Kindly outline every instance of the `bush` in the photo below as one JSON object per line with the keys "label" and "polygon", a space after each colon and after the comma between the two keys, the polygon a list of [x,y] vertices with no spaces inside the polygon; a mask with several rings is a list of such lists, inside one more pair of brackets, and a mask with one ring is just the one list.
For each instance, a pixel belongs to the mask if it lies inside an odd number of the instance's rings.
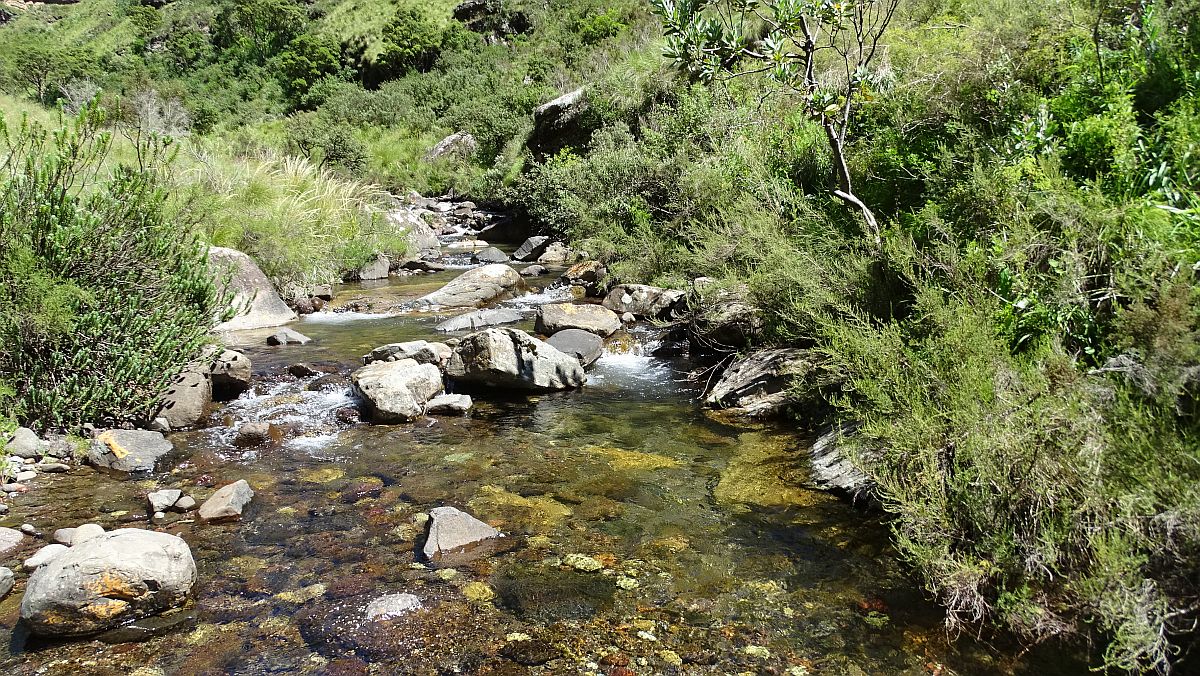
{"label": "bush", "polygon": [[42,428],[75,428],[86,422],[101,424],[147,420],[168,383],[200,352],[213,325],[227,309],[208,268],[206,251],[190,232],[167,217],[165,192],[154,168],[168,161],[169,141],[155,136],[140,151],[150,169],[139,171],[120,166],[97,182],[110,147],[110,137],[100,131],[102,115],[89,107],[51,133],[25,123],[11,129],[0,119],[0,150],[4,157],[0,206],[0,391],[0,413]]}

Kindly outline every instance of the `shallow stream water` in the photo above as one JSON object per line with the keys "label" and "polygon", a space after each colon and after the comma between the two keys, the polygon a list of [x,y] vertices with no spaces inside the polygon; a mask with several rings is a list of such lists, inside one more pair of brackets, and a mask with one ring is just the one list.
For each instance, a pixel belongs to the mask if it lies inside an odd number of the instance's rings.
{"label": "shallow stream water", "polygon": [[[756,674],[1044,674],[1085,672],[1084,666],[1060,655],[992,647],[964,638],[948,641],[936,610],[896,561],[879,514],[858,509],[833,496],[806,488],[805,440],[771,425],[742,425],[700,411],[686,365],[640,356],[648,329],[634,330],[595,365],[581,391],[531,396],[506,392],[480,393],[467,417],[428,417],[409,425],[375,426],[357,422],[352,395],[338,377],[292,377],[285,369],[300,361],[330,373],[347,375],[370,348],[393,341],[446,338],[432,328],[442,316],[395,313],[404,301],[430,291],[460,272],[453,271],[341,289],[334,305],[367,309],[310,316],[292,327],[314,339],[308,346],[265,347],[262,332],[242,335],[257,376],[253,391],[215,411],[209,428],[171,435],[180,455],[167,472],[126,481],[84,467],[46,478],[13,505],[3,525],[35,524],[43,532],[87,522],[162,528],[186,539],[200,568],[194,603],[169,633],[138,642],[87,641],[50,645],[30,640],[17,622],[21,585],[0,606],[0,674],[346,674],[369,673]],[[424,511],[442,504],[463,508],[507,534],[495,553],[453,569],[424,567],[414,557]],[[166,524],[147,525],[144,495],[159,487],[180,487],[200,501],[220,486],[245,477],[257,493],[241,523],[204,526],[175,515]],[[364,610],[373,599],[396,592],[410,592],[422,600],[423,609],[389,621],[367,621]],[[273,442],[249,449],[233,444],[238,424],[260,420],[275,424]],[[541,292],[506,304],[529,308],[564,294]],[[600,571],[578,570],[580,554],[601,564]]]}

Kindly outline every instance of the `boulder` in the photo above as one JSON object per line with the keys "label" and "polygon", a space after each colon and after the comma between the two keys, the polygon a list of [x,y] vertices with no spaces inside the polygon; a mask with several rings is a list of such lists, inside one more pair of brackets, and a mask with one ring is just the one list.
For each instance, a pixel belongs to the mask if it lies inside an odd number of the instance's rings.
{"label": "boulder", "polygon": [[849,423],[825,432],[813,443],[810,452],[814,483],[820,488],[845,493],[854,498],[871,498],[874,490],[874,482],[850,460],[839,443],[844,436],[850,434],[858,427],[854,423]]}
{"label": "boulder", "polygon": [[164,418],[171,429],[180,429],[194,426],[206,418],[208,406],[213,400],[211,384],[206,373],[190,370],[182,373],[173,381],[162,398],[162,406],[154,416]]}
{"label": "boulder", "polygon": [[0,567],[0,599],[5,598],[15,585],[15,576],[12,570],[6,567]]}
{"label": "boulder", "polygon": [[312,342],[310,338],[291,329],[285,328],[267,338],[267,344],[272,346],[295,345],[303,345]]}
{"label": "boulder", "polygon": [[550,237],[546,236],[533,236],[526,239],[513,254],[513,259],[517,261],[529,262],[537,260],[538,257],[542,255],[551,241]]}
{"label": "boulder", "polygon": [[196,508],[196,503],[195,499],[188,495],[184,495],[176,502],[172,509],[177,512],[186,512]]}
{"label": "boulder", "polygon": [[465,413],[472,407],[473,402],[470,396],[461,394],[442,394],[431,399],[426,406],[426,413],[436,413],[460,415]]}
{"label": "boulder", "polygon": [[350,377],[356,391],[364,401],[366,410],[371,420],[378,423],[408,422],[423,414],[426,402],[442,391],[443,387],[442,375],[437,366],[430,364],[421,364],[411,358],[392,362],[376,362],[357,370]]}
{"label": "boulder", "polygon": [[505,388],[540,391],[569,389],[582,386],[586,381],[586,376],[578,360],[519,330],[508,328],[492,328],[465,336],[455,348],[447,369],[447,375],[456,381],[469,384]]}
{"label": "boulder", "polygon": [[522,242],[528,235],[529,230],[527,224],[521,220],[509,217],[502,217],[495,220],[477,232],[479,237],[490,242],[500,242],[511,243]]}
{"label": "boulder", "polygon": [[739,414],[755,417],[763,417],[783,414],[794,401],[791,391],[792,386],[796,379],[808,375],[815,370],[807,350],[792,348],[773,348],[753,352],[734,361],[704,398],[703,404],[708,408],[730,409]]}
{"label": "boulder", "polygon": [[490,246],[475,253],[474,256],[475,260],[480,263],[505,263],[509,261],[509,256],[496,247]]}
{"label": "boulder", "polygon": [[23,566],[26,571],[34,571],[53,560],[59,556],[69,551],[69,548],[63,544],[56,543],[43,546],[23,562]]}
{"label": "boulder", "polygon": [[13,551],[20,547],[23,542],[25,535],[18,530],[6,527],[0,527],[0,556],[6,556]]}
{"label": "boulder", "polygon": [[216,326],[214,330],[220,332],[278,326],[297,319],[297,315],[280,297],[268,278],[248,255],[232,249],[212,246],[209,250],[210,266],[219,282],[224,283],[226,273],[230,275],[226,289],[232,293],[234,306],[240,312],[237,316]]}
{"label": "boulder", "polygon": [[86,636],[183,605],[197,577],[196,568],[189,548],[183,540],[171,534],[135,529],[119,529],[77,545],[40,567],[29,577],[19,614],[35,634],[54,637]]}
{"label": "boulder", "polygon": [[161,512],[165,511],[174,505],[182,496],[182,491],[179,489],[162,489],[148,494],[147,497],[151,512]]}
{"label": "boulder", "polygon": [[523,319],[523,315],[517,311],[506,309],[486,309],[472,312],[449,319],[439,324],[435,327],[437,331],[445,332],[472,331],[492,326],[518,322]]}
{"label": "boulder", "polygon": [[217,356],[209,368],[209,374],[212,390],[213,399],[220,401],[226,401],[234,399],[249,388],[252,376],[252,361],[241,352],[225,349]]}
{"label": "boulder", "polygon": [[411,359],[419,363],[439,365],[443,363],[450,357],[451,349],[443,343],[416,340],[407,342],[387,344],[376,348],[362,357],[363,364],[367,365],[377,362],[387,362]]}
{"label": "boulder", "polygon": [[534,128],[528,138],[528,146],[539,158],[553,154],[566,147],[585,145],[588,139],[590,128],[586,123],[584,113],[588,107],[584,89],[580,88],[562,95],[536,108],[534,112]]}
{"label": "boulder", "polygon": [[544,335],[551,335],[566,329],[578,329],[594,333],[603,338],[610,336],[622,327],[618,314],[602,306],[586,304],[559,303],[539,306],[534,329]]}
{"label": "boulder", "polygon": [[588,260],[577,263],[563,273],[560,279],[564,282],[573,286],[581,286],[589,296],[599,292],[602,284],[607,274],[606,268],[597,261]]}
{"label": "boulder", "polygon": [[469,270],[447,284],[441,289],[418,299],[417,306],[475,307],[510,294],[521,286],[521,278],[515,270],[505,264],[491,264]]}
{"label": "boulder", "polygon": [[238,480],[219,489],[207,500],[200,506],[199,515],[202,520],[210,522],[217,521],[234,520],[240,518],[244,509],[250,502],[254,496],[254,492],[245,480]]}
{"label": "boulder", "polygon": [[387,218],[392,224],[404,228],[404,237],[408,247],[404,258],[416,259],[424,256],[438,255],[442,246],[433,228],[421,216],[422,211],[412,210],[398,210],[387,213]]}
{"label": "boulder", "polygon": [[436,563],[453,554],[458,554],[471,547],[490,539],[501,537],[500,531],[464,512],[452,507],[439,507],[430,510],[430,526],[422,551],[425,558]]}
{"label": "boulder", "polygon": [[403,269],[417,272],[438,272],[446,270],[446,266],[441,264],[423,260],[417,260],[413,261],[406,261],[402,266]]}
{"label": "boulder", "polygon": [[88,461],[95,466],[129,473],[154,471],[160,460],[174,450],[173,444],[160,433],[146,430],[109,430],[100,434],[91,442],[88,452]]}
{"label": "boulder", "polygon": [[[736,290],[726,290],[707,295],[699,303],[703,308],[693,316],[689,329],[689,343],[694,354],[714,353],[725,354],[735,352],[761,342],[765,324],[760,311],[747,301],[748,290],[743,288]],[[698,289],[703,285],[692,282]]]}
{"label": "boulder", "polygon": [[623,284],[613,288],[603,302],[603,306],[619,314],[629,312],[636,316],[651,319],[667,319],[675,312],[685,297],[684,291],[664,289],[647,285],[631,284]]}
{"label": "boulder", "polygon": [[46,454],[47,444],[36,435],[31,429],[24,427],[18,427],[4,445],[0,447],[4,454],[27,459],[37,459]]}
{"label": "boulder", "polygon": [[591,366],[602,356],[604,343],[603,339],[594,333],[579,329],[572,328],[556,332],[545,342],[564,353],[576,357],[584,368]]}
{"label": "boulder", "polygon": [[442,159],[470,159],[478,150],[478,142],[469,132],[459,131],[444,138],[435,145],[426,155],[426,160],[431,161]]}
{"label": "boulder", "polygon": [[348,279],[355,279],[365,281],[385,279],[388,277],[391,266],[391,261],[384,253],[377,253],[375,257],[366,263],[352,274],[347,276]]}
{"label": "boulder", "polygon": [[535,264],[526,267],[520,270],[519,273],[522,277],[535,277],[547,274],[548,270],[545,266],[539,264]]}
{"label": "boulder", "polygon": [[572,262],[575,257],[574,252],[565,245],[560,242],[553,242],[548,245],[543,253],[537,257],[536,262],[540,264],[555,265],[563,265]]}
{"label": "boulder", "polygon": [[312,377],[323,373],[308,363],[300,362],[289,366],[288,365],[287,372],[298,379]]}
{"label": "boulder", "polygon": [[56,529],[52,535],[52,540],[57,543],[69,546],[72,542],[76,528],[71,527]]}

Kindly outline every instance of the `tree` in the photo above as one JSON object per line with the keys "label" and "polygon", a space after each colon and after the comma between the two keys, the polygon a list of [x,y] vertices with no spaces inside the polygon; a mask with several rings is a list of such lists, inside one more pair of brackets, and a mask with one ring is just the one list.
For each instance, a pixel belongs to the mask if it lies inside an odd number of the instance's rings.
{"label": "tree", "polygon": [[52,103],[58,94],[60,86],[73,79],[84,78],[88,75],[88,65],[93,61],[81,49],[57,45],[44,35],[30,34],[18,42],[11,55],[7,76],[11,80],[25,87],[31,97],[40,102],[48,104]]}
{"label": "tree", "polygon": [[763,72],[798,95],[808,113],[822,125],[829,146],[834,170],[832,195],[860,211],[878,247],[882,240],[874,212],[855,193],[845,153],[854,110],[875,76],[871,67],[880,51],[881,40],[895,14],[899,0],[654,0],[655,12],[662,18],[667,39],[666,55],[688,71],[706,81]]}
{"label": "tree", "polygon": [[375,86],[386,80],[400,77],[412,71],[424,71],[431,67],[439,52],[442,41],[442,31],[422,13],[409,8],[401,8],[385,28],[380,52],[374,61],[372,72],[364,72],[364,85]]}
{"label": "tree", "polygon": [[216,41],[220,46],[228,48],[242,48],[260,64],[265,64],[268,59],[277,54],[293,39],[304,32],[307,17],[303,9],[293,0],[240,0],[239,2],[226,4],[222,10],[217,23],[219,30]]}
{"label": "tree", "polygon": [[305,108],[313,105],[306,100],[309,89],[318,81],[324,77],[337,74],[341,68],[341,62],[337,46],[332,40],[307,33],[293,40],[277,59],[277,71],[281,87],[295,108]]}

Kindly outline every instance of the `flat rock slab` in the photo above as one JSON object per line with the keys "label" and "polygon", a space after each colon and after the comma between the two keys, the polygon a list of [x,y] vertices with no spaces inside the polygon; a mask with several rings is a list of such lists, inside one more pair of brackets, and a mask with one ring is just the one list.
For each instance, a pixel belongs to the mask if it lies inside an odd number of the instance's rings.
{"label": "flat rock slab", "polygon": [[595,363],[603,354],[604,341],[601,337],[593,333],[579,329],[567,329],[555,333],[545,342],[564,353],[576,357],[585,368]]}
{"label": "flat rock slab", "polygon": [[267,338],[267,344],[272,346],[291,345],[303,345],[312,342],[310,338],[291,329],[285,328]]}
{"label": "flat rock slab", "polygon": [[397,593],[380,597],[370,602],[365,609],[367,620],[385,620],[401,616],[422,608],[422,601],[416,596],[409,593]]}
{"label": "flat rock slab", "polygon": [[566,329],[578,329],[590,332],[605,338],[616,332],[622,325],[619,315],[609,309],[599,305],[564,303],[557,303],[539,306],[534,330],[545,335],[551,335]]}
{"label": "flat rock slab", "polygon": [[246,505],[248,505],[254,496],[254,492],[245,480],[239,480],[220,489],[201,505],[199,512],[200,518],[205,521],[215,521],[232,520],[240,518]]}
{"label": "flat rock slab", "polygon": [[546,236],[533,236],[524,241],[513,254],[513,259],[517,261],[529,262],[534,261],[544,253],[551,240]]}
{"label": "flat rock slab", "polygon": [[444,394],[433,398],[426,404],[426,413],[436,413],[460,415],[464,414],[472,407],[473,403],[471,396],[460,394]]}
{"label": "flat rock slab", "polygon": [[492,326],[520,322],[524,316],[519,312],[507,309],[486,309],[472,312],[449,319],[439,324],[435,327],[437,331],[446,332],[473,331]]}
{"label": "flat rock slab", "polygon": [[501,537],[501,532],[476,518],[458,509],[451,507],[440,507],[430,510],[430,526],[422,552],[427,560],[437,563],[452,555],[465,553],[465,550],[488,540]]}
{"label": "flat rock slab", "polygon": [[146,430],[108,430],[97,436],[89,445],[88,460],[95,466],[126,472],[152,472],[160,460],[174,450],[174,445],[160,433]]}

